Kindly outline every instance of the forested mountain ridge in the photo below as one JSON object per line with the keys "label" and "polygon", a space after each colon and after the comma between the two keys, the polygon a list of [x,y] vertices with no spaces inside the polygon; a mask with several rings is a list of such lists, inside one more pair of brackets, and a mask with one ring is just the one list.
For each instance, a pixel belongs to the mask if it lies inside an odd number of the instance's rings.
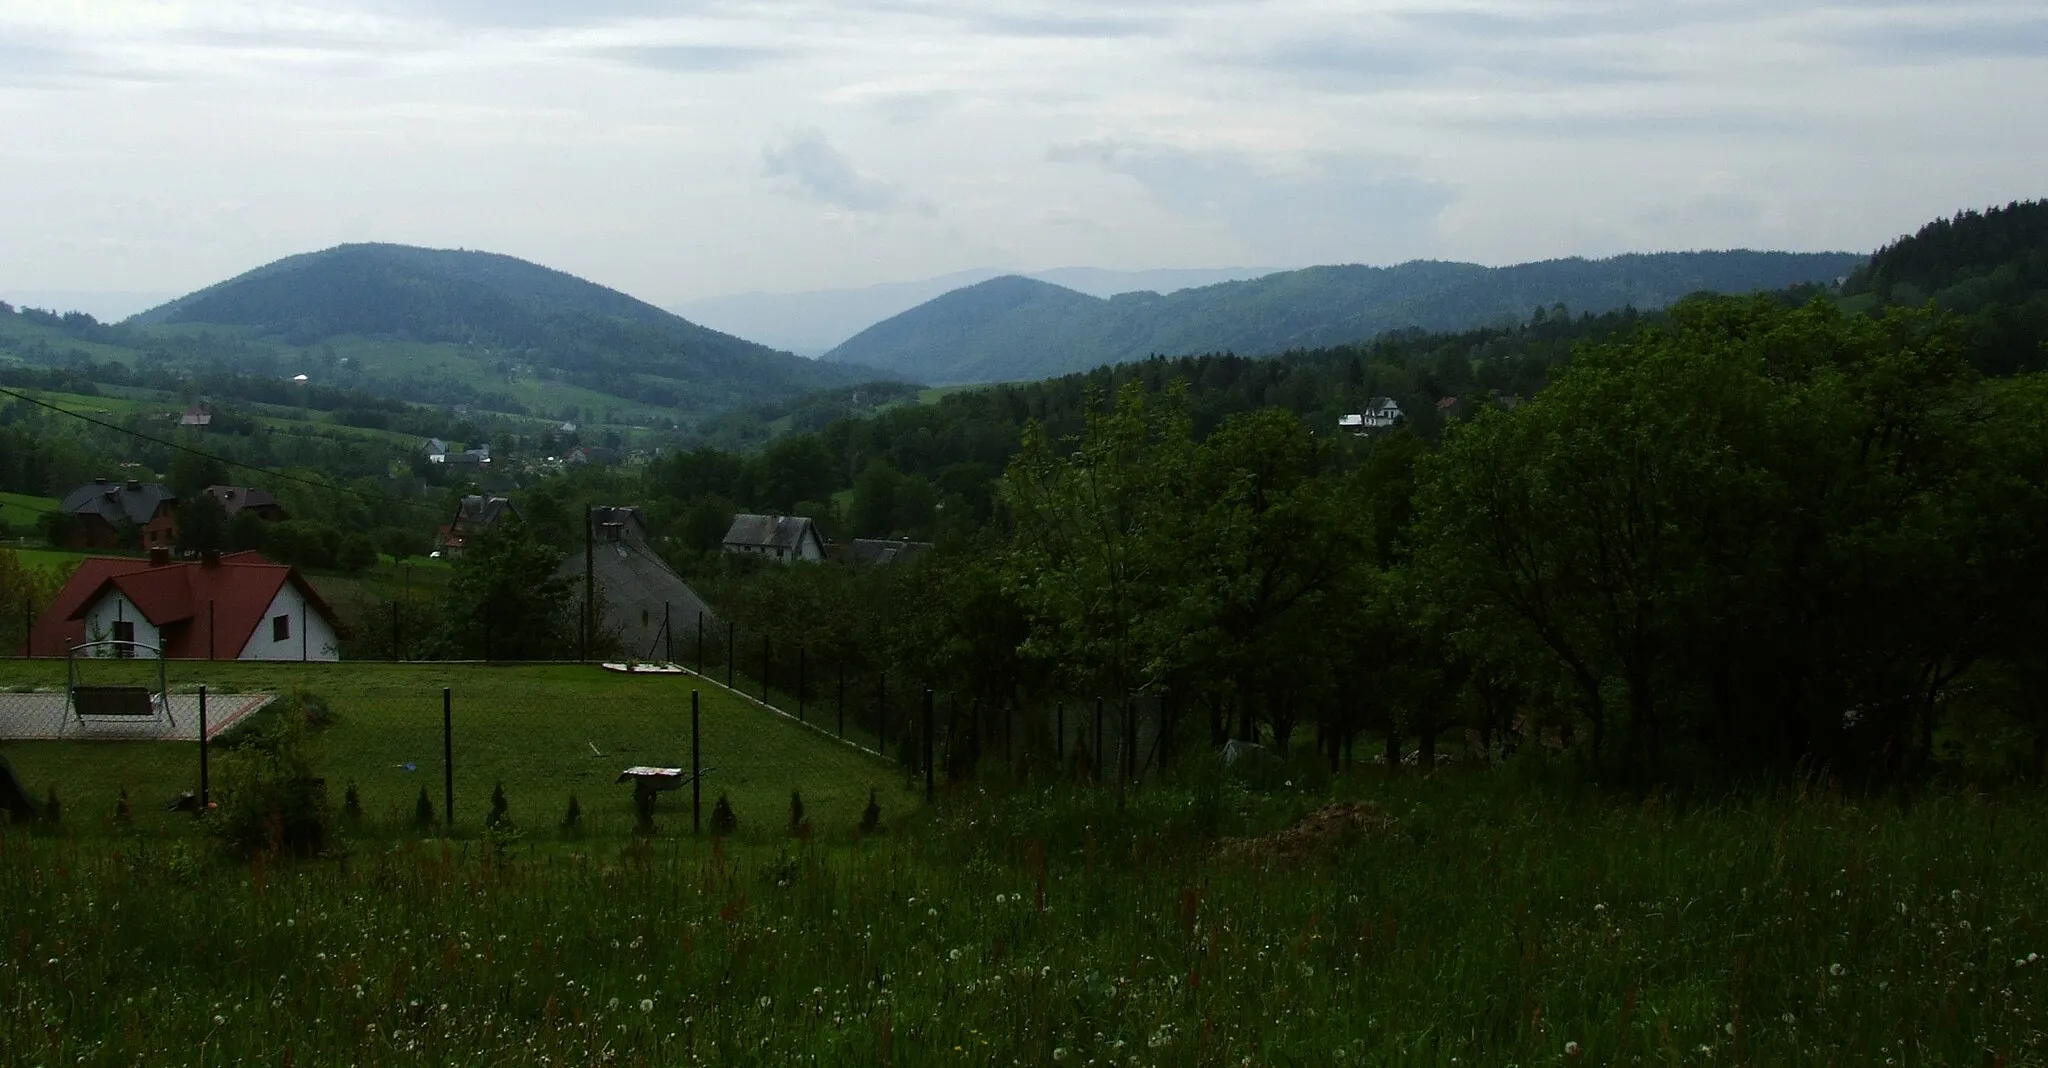
{"label": "forested mountain ridge", "polygon": [[1854,307],[1932,302],[1960,316],[1982,367],[2005,373],[2048,367],[2042,345],[2048,338],[2048,201],[2026,201],[1936,220],[1874,253],[1843,285],[1843,296]]}
{"label": "forested mountain ridge", "polygon": [[347,336],[482,347],[501,360],[557,373],[562,380],[610,395],[688,410],[711,410],[849,384],[871,376],[863,367],[827,366],[702,327],[618,291],[509,256],[463,250],[437,250],[386,244],[356,244],[285,258],[128,319],[131,327],[208,325],[245,328],[301,347]]}
{"label": "forested mountain ridge", "polygon": [[1628,307],[1651,309],[1666,306],[1691,293],[1774,290],[1800,284],[1831,283],[1856,267],[1862,257],[1848,254],[1733,251],[1625,255],[1602,260],[1562,259],[1498,268],[1438,261],[1418,261],[1393,267],[1341,266],[1315,267],[1169,293],[1133,293],[1102,299],[1012,275],[954,291],[870,328],[827,353],[825,360],[861,363],[936,384],[1024,380],[1164,354],[1227,351],[1254,354],[1347,344],[1399,329],[1450,331],[1521,321],[1533,306],[1599,312]]}

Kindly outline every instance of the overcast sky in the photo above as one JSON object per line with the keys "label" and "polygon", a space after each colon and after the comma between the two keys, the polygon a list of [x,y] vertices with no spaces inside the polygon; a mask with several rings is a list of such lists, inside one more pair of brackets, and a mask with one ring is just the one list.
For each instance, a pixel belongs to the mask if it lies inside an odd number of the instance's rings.
{"label": "overcast sky", "polygon": [[841,0],[365,0],[0,0],[0,290],[189,290],[290,253],[367,240],[496,250],[562,268],[658,303],[747,290],[795,290],[909,279],[977,266],[1139,268],[1457,259],[1499,264],[1565,255],[1712,247],[1866,250],[1939,214],[2048,193],[2048,4],[2025,2],[1818,0],[1268,0]]}

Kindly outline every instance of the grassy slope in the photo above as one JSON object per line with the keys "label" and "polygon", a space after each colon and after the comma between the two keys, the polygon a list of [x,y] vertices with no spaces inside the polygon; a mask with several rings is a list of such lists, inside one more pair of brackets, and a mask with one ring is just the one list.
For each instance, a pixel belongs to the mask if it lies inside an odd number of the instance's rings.
{"label": "grassy slope", "polygon": [[[857,847],[779,841],[722,848],[686,841],[548,847],[545,829],[495,858],[475,842],[361,846],[346,863],[207,865],[185,846],[140,836],[119,846],[0,839],[0,895],[14,917],[0,955],[14,1005],[0,1016],[0,1047],[37,1054],[23,1063],[172,1063],[203,1045],[218,1063],[280,1063],[294,1058],[396,1064],[1258,1065],[2039,1064],[2048,1016],[2048,969],[2041,966],[2048,820],[2041,796],[1923,796],[1910,806],[1821,795],[1751,797],[1700,807],[1602,800],[1507,773],[1363,774],[1339,782],[1255,791],[1210,778],[1140,792],[1126,808],[1108,791],[1032,790],[1001,799],[969,794]],[[1334,853],[1264,866],[1213,859],[1211,834],[1269,830],[1334,794],[1368,800],[1396,821]]]}
{"label": "grassy slope", "polygon": [[[578,793],[594,834],[623,833],[631,824],[630,788],[612,783],[620,770],[633,764],[688,765],[690,681],[683,677],[626,676],[583,665],[520,666],[349,664],[262,664],[173,662],[169,675],[174,690],[208,685],[212,693],[314,693],[328,700],[339,721],[320,735],[323,768],[336,801],[347,781],[358,782],[365,811],[380,824],[404,825],[423,786],[439,809],[442,796],[441,689],[448,686],[454,700],[457,816],[462,826],[478,827],[494,784],[502,780],[519,819],[541,826],[559,819],[571,792]],[[791,789],[800,789],[814,810],[853,820],[872,786],[883,791],[885,805],[901,800],[901,777],[871,758],[702,683],[703,761],[718,770],[706,777],[706,814],[718,791],[729,791],[743,821],[781,822]],[[189,828],[191,821],[157,811],[157,802],[197,785],[197,747],[190,743],[0,742],[32,792],[55,786],[86,830],[103,827],[119,788],[128,786],[146,830]],[[66,669],[63,661],[0,662],[0,686],[62,689]],[[98,663],[86,666],[97,682],[153,679],[149,665]],[[664,798],[662,824],[688,830],[686,793]],[[0,716],[9,697],[0,692]]]}
{"label": "grassy slope", "polygon": [[13,493],[0,492],[0,518],[18,532],[31,531],[42,514],[55,510],[59,503],[56,499]]}

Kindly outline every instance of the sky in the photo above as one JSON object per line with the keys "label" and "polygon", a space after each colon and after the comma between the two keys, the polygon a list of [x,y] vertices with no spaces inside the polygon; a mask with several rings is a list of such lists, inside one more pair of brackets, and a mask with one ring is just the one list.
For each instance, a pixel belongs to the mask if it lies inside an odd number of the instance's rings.
{"label": "sky", "polygon": [[2048,7],[2037,0],[1642,0],[841,0],[261,0],[0,0],[0,291],[182,293],[290,254],[361,240],[492,250],[551,265],[664,305],[719,294],[858,286],[990,266],[1026,270],[1076,265],[1123,269],[1458,259],[1498,265],[1559,256],[1699,248],[1869,249],[1953,211],[2045,194]]}

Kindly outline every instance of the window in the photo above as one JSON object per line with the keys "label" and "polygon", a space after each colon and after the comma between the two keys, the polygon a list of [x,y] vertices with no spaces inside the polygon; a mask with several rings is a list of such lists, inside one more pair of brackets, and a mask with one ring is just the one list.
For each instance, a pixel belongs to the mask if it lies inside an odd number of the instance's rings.
{"label": "window", "polygon": [[[112,625],[111,639],[117,642],[133,643],[135,639],[135,627],[133,621],[115,621]],[[135,651],[132,645],[116,645],[114,655],[118,658],[133,658]]]}
{"label": "window", "polygon": [[291,635],[291,623],[289,615],[281,614],[271,619],[272,641],[277,642],[288,640]]}

